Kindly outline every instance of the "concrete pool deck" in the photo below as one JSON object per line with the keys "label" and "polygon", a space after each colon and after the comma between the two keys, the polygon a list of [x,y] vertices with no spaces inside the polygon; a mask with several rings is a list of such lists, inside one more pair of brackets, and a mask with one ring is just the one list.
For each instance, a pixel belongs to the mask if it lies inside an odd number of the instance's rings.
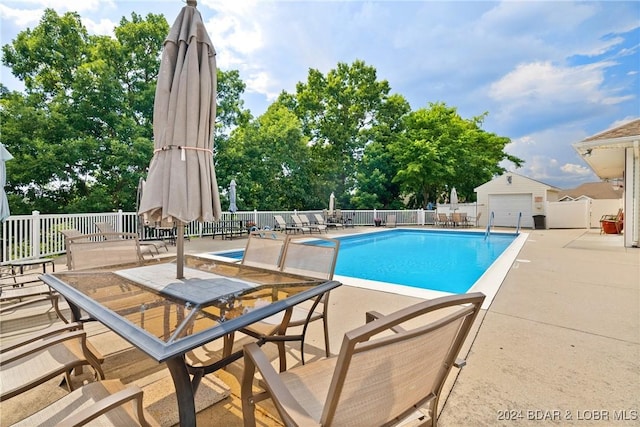
{"label": "concrete pool deck", "polygon": [[[640,419],[640,249],[623,248],[621,236],[600,235],[598,230],[525,230],[529,235],[491,304],[482,314],[461,355],[467,357],[467,367],[452,372],[440,402],[442,409],[439,420],[440,426],[520,425],[639,425]],[[414,297],[347,286],[332,291],[329,317],[332,353],[338,352],[344,332],[363,324],[365,311],[372,310],[388,313],[417,301]],[[198,413],[198,425],[242,425],[237,379],[242,371],[241,361],[216,375],[230,387],[231,396]],[[126,366],[112,363],[105,367],[107,377],[123,377],[125,381],[143,376],[140,371],[169,375],[167,369],[141,357],[127,360]],[[227,241],[205,238],[186,242],[186,253],[212,252],[244,247],[246,239]],[[310,362],[323,353],[321,326],[313,324],[309,327],[306,356]],[[279,425],[278,418],[270,414],[274,409],[267,402],[259,418],[260,425]],[[287,354],[289,366],[299,363],[299,350],[291,347]],[[113,339],[106,333],[95,332],[92,341]],[[367,231],[372,228],[356,228],[343,233]],[[14,399],[2,403],[7,409]],[[331,231],[328,235],[338,235],[344,232]]]}

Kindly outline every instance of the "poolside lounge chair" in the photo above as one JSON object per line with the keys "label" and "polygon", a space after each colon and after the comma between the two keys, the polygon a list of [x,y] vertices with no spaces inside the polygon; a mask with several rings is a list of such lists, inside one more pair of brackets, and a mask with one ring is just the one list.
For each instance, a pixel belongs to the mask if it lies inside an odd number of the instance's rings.
{"label": "poolside lounge chair", "polygon": [[298,215],[297,215],[301,222],[304,226],[308,226],[312,231],[318,231],[319,234],[323,231],[327,232],[327,227],[325,224],[313,223],[310,221],[308,217],[304,214],[300,214]]}
{"label": "poolside lounge chair", "polygon": [[[436,424],[438,401],[442,388],[485,298],[481,292],[438,298],[422,302],[385,316],[375,313],[367,313],[368,323],[346,334],[338,356],[305,365],[297,366],[286,372],[276,373],[266,356],[258,346],[252,343],[245,346],[245,368],[241,385],[243,417],[246,426],[255,426],[255,403],[271,397],[284,425],[390,425],[405,418],[426,405],[432,426]],[[263,379],[258,383],[265,391],[254,393],[254,376],[257,368]],[[407,329],[406,322],[419,318],[421,322],[412,322],[413,328]]]}
{"label": "poolside lounge chair", "polygon": [[326,222],[321,214],[314,214],[317,224],[321,225],[325,225],[328,227],[332,227],[339,228],[344,226],[340,223],[336,223]]}
{"label": "poolside lounge chair", "polygon": [[[152,248],[159,255],[159,248],[163,247],[168,253],[168,248],[165,242],[161,240],[139,240],[140,248],[147,248],[142,250],[143,253],[150,253],[153,257],[153,253]],[[112,233],[117,233],[117,231],[110,223],[106,222],[96,222],[95,225],[99,232],[103,233],[108,236],[112,236]]]}
{"label": "poolside lounge chair", "polygon": [[50,329],[42,334],[32,336],[28,339],[21,340],[19,344],[3,346],[0,359],[0,400],[8,399],[60,375],[65,375],[67,387],[72,392],[73,386],[70,376],[71,371],[82,366],[91,366],[95,372],[96,379],[104,379],[104,374],[99,361],[87,347],[86,334],[78,323],[73,323]]}
{"label": "poolside lounge chair", "polygon": [[303,227],[303,226],[287,224],[281,215],[274,215],[275,220],[278,228],[286,233],[290,231],[296,233],[299,231],[303,233],[307,232],[311,232],[309,227]]}
{"label": "poolside lounge chair", "polygon": [[139,425],[145,427],[160,425],[143,407],[143,393],[141,389],[134,385],[125,386],[120,380],[104,380],[87,384],[65,396],[43,409],[15,424],[14,427],[29,427],[37,425],[55,425],[78,426],[87,424],[95,419],[95,423],[99,425],[126,426]]}
{"label": "poolside lounge chair", "polygon": [[396,221],[396,215],[387,215],[385,223],[385,226],[390,228],[394,228],[397,226]]}

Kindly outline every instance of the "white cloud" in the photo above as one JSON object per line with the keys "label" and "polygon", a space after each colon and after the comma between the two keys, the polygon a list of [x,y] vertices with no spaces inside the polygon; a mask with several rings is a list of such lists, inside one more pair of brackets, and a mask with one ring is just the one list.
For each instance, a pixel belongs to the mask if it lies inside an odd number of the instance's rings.
{"label": "white cloud", "polygon": [[587,176],[593,173],[591,169],[582,165],[572,164],[573,163],[568,163],[561,166],[560,169],[561,171],[572,175]]}
{"label": "white cloud", "polygon": [[44,9],[19,9],[7,7],[6,5],[0,4],[0,19],[11,22],[20,27],[30,27],[37,24],[42,16]]}

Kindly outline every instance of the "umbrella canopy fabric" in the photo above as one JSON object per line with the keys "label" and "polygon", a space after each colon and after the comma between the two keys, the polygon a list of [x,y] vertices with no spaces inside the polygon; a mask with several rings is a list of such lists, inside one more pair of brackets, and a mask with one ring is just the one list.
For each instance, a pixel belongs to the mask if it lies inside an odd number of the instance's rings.
{"label": "umbrella canopy fabric", "polygon": [[183,7],[175,21],[165,42],[159,71],[154,104],[153,126],[154,130],[154,153],[150,166],[138,213],[150,222],[161,223],[175,222],[177,227],[177,279],[183,278],[184,255],[184,224],[194,221],[208,222],[218,220],[221,216],[220,197],[213,162],[213,142],[212,133],[215,127],[217,78],[215,51],[194,0],[188,0],[187,6]]}
{"label": "umbrella canopy fabric", "polygon": [[0,221],[4,221],[6,218],[10,216],[10,210],[5,190],[4,188],[6,184],[6,166],[5,162],[9,160],[13,159],[13,157],[5,147],[4,145],[0,143]]}
{"label": "umbrella canopy fabric", "polygon": [[453,211],[457,210],[459,208],[458,203],[458,198],[456,190],[454,186],[451,191],[450,200],[450,209]]}
{"label": "umbrella canopy fabric", "polygon": [[235,180],[231,180],[229,191],[229,196],[230,202],[229,211],[233,213],[237,212],[236,197],[236,184]]}
{"label": "umbrella canopy fabric", "polygon": [[201,15],[194,6],[188,5],[182,8],[165,41],[155,95],[153,124],[154,132],[154,151],[138,213],[143,214],[152,222],[177,220],[185,224],[192,221],[213,221],[220,218],[221,212],[219,192],[213,162],[213,142],[212,135],[216,114],[216,65],[214,48],[204,26]]}
{"label": "umbrella canopy fabric", "polygon": [[329,203],[329,212],[328,210],[329,215],[333,215],[334,211],[335,203],[335,196],[333,192],[332,192],[330,196]]}

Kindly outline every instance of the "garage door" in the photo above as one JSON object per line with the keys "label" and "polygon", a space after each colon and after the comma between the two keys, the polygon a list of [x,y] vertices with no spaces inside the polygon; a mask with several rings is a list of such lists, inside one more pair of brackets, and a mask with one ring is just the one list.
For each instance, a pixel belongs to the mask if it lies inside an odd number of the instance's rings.
{"label": "garage door", "polygon": [[520,211],[522,215],[520,226],[524,228],[533,228],[532,207],[532,194],[509,194],[489,195],[489,212],[494,212],[494,226],[503,227],[516,227]]}

